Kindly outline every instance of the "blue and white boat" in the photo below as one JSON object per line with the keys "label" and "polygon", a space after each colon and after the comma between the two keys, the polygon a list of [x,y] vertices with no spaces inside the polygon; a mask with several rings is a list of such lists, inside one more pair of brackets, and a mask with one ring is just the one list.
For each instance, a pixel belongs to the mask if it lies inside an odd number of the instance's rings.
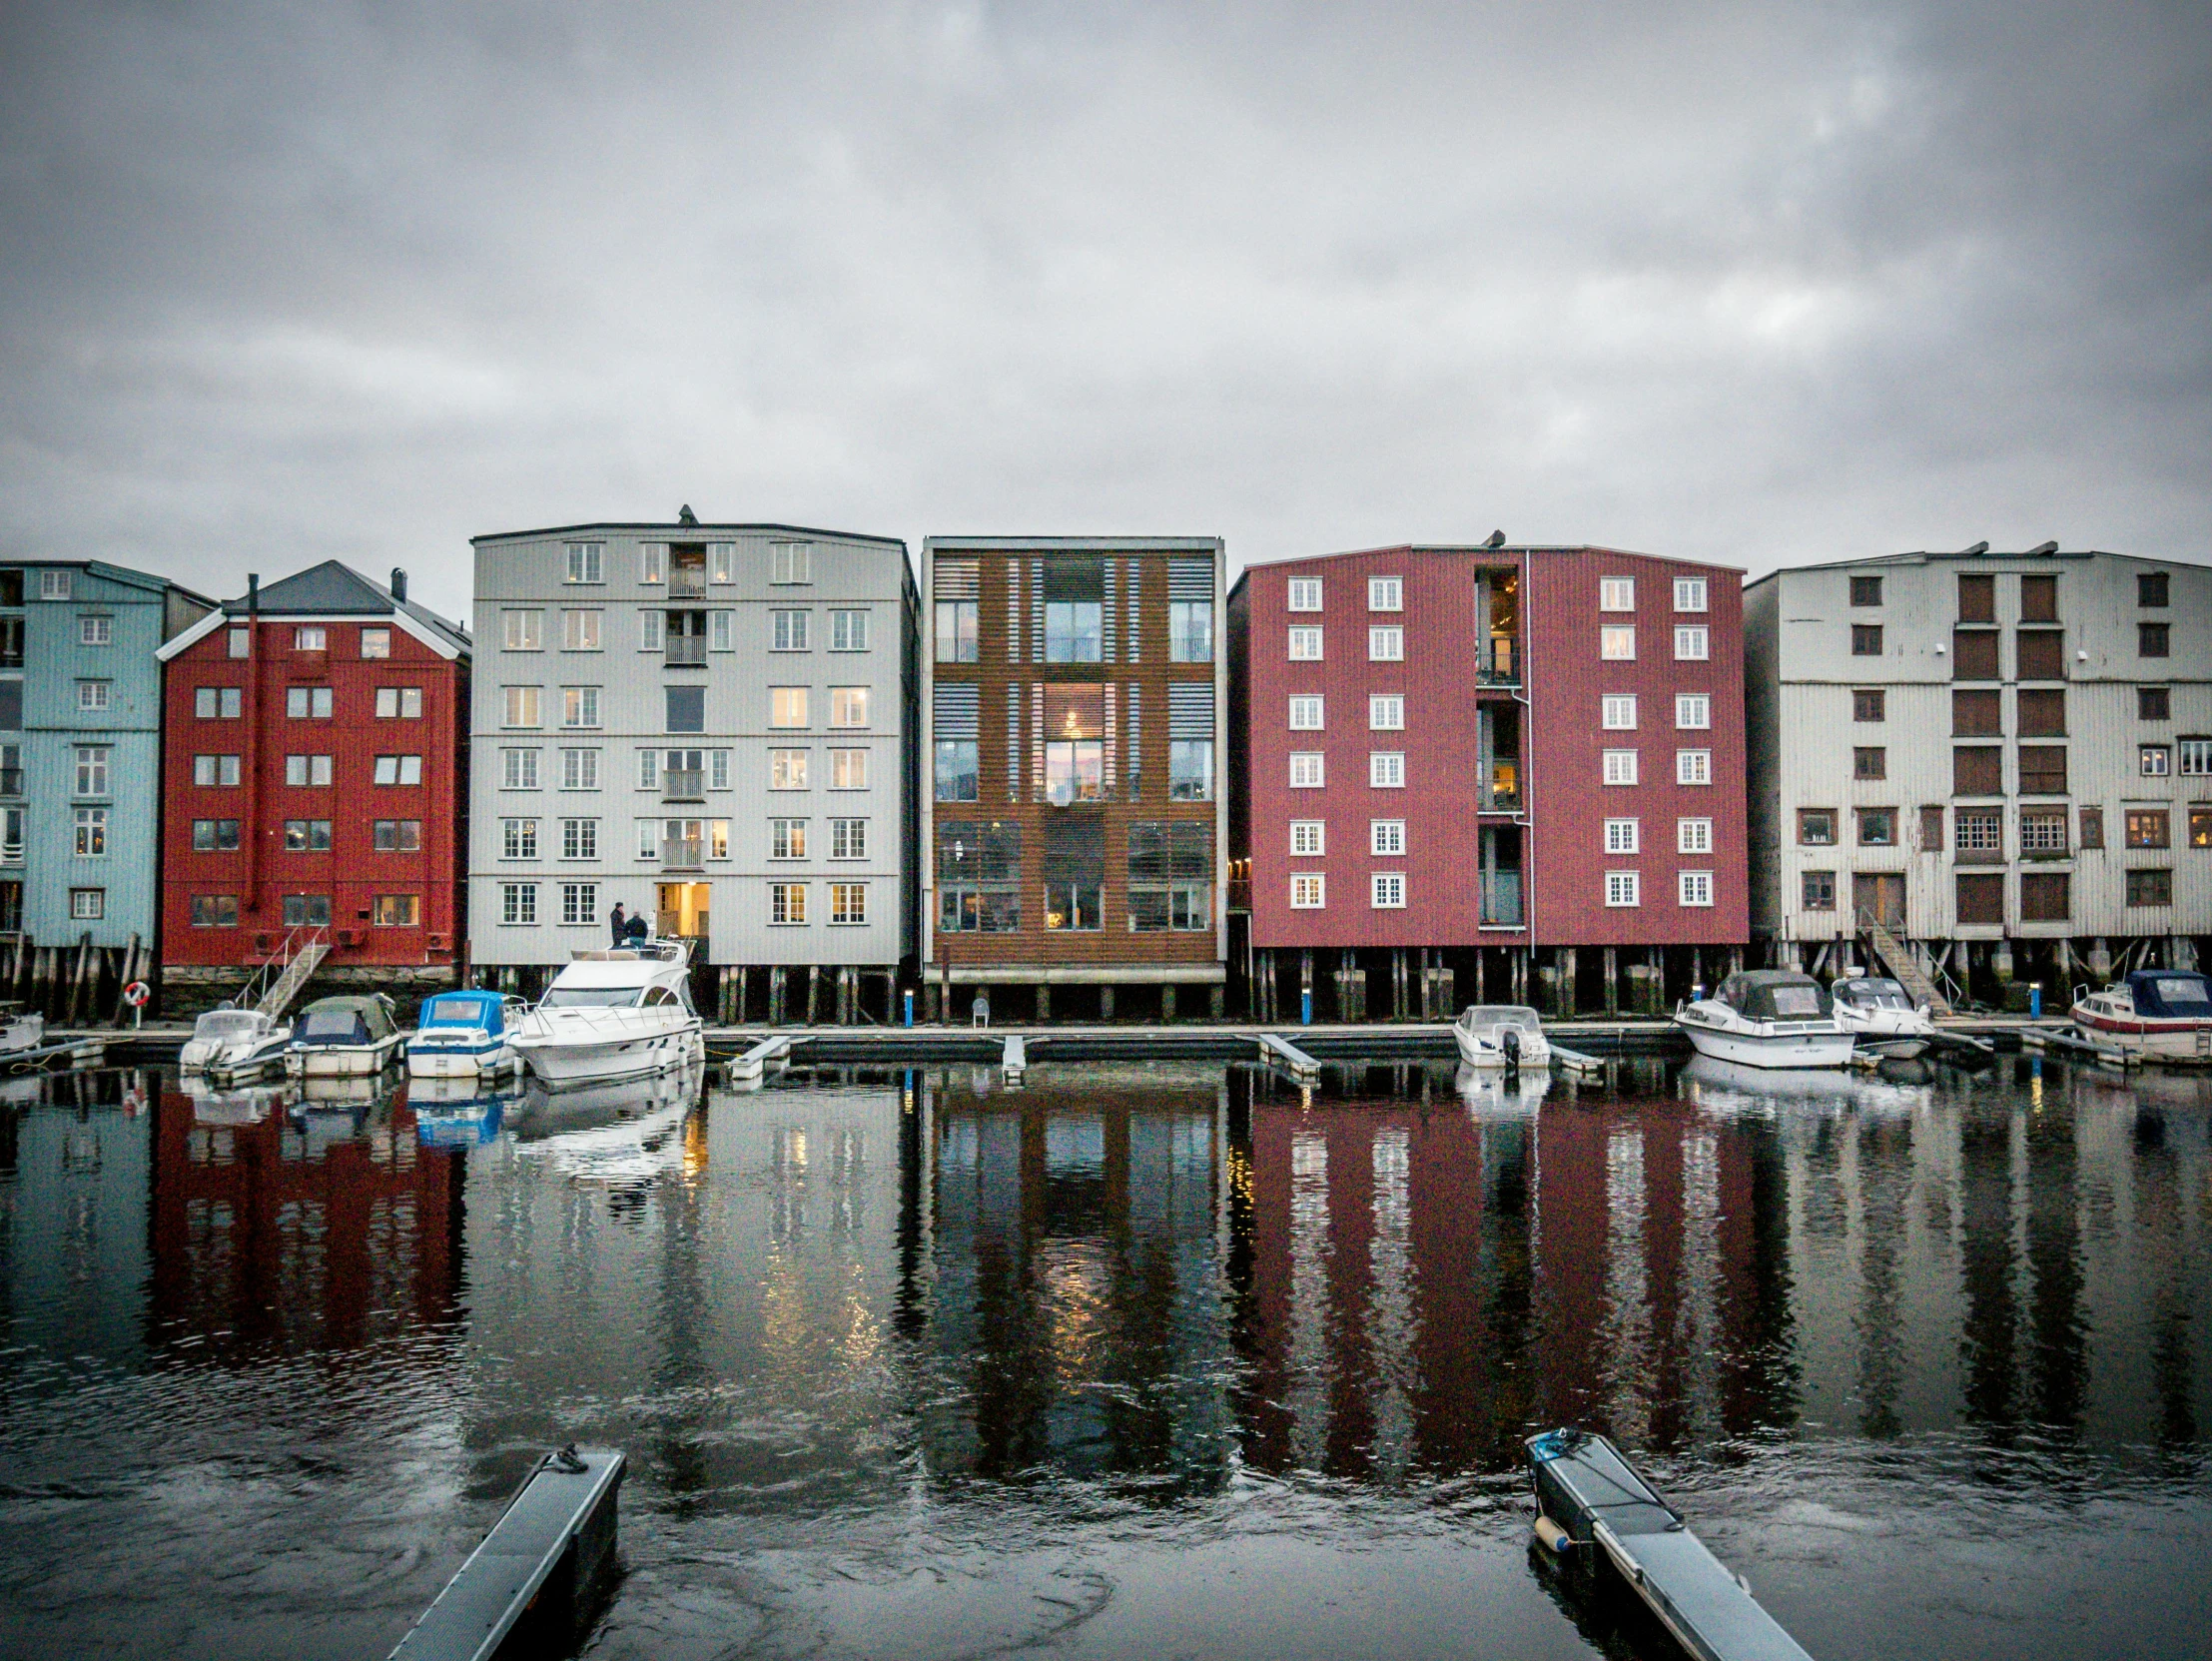
{"label": "blue and white boat", "polygon": [[469,1078],[498,1073],[514,1065],[517,1058],[510,1041],[514,1025],[526,1009],[521,1000],[490,991],[464,990],[437,994],[421,1002],[417,1029],[404,1047],[408,1074],[415,1078]]}

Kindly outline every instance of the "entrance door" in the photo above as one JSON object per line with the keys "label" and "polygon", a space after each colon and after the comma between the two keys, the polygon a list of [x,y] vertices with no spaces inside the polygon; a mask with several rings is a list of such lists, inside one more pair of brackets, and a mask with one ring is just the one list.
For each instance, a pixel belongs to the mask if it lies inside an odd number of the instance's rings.
{"label": "entrance door", "polygon": [[708,934],[710,884],[703,882],[690,883],[663,883],[658,885],[657,933],[664,938],[681,938],[705,941]]}
{"label": "entrance door", "polygon": [[1905,885],[1902,873],[1854,873],[1852,880],[1853,917],[1867,919],[1893,931],[1903,928],[1905,921]]}

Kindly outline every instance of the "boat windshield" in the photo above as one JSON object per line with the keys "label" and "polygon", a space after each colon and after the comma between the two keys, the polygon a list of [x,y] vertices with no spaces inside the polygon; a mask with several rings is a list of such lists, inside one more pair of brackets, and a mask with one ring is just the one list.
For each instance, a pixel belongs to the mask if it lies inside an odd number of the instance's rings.
{"label": "boat windshield", "polygon": [[350,1010],[322,1011],[311,1010],[304,1015],[299,1036],[306,1041],[330,1043],[368,1043],[369,1035],[366,1024],[356,1012]]}
{"label": "boat windshield", "polygon": [[483,1026],[485,1005],[480,1000],[448,997],[431,1000],[424,1013],[425,1024],[442,1024],[471,1027]]}
{"label": "boat windshield", "polygon": [[1778,1016],[1817,1016],[1821,1014],[1820,996],[1817,987],[1788,985],[1772,988],[1770,994],[1774,1012]]}
{"label": "boat windshield", "polygon": [[1900,985],[1891,981],[1881,980],[1840,983],[1835,990],[1839,999],[1852,1007],[1860,1009],[1910,1009]]}
{"label": "boat windshield", "polygon": [[214,1039],[229,1039],[250,1036],[259,1030],[260,1018],[251,1011],[218,1011],[201,1014],[195,1025],[195,1037]]}
{"label": "boat windshield", "polygon": [[1475,1033],[1493,1033],[1511,1030],[1530,1035],[1540,1034],[1541,1028],[1540,1018],[1534,1009],[1515,1006],[1471,1006],[1460,1016],[1460,1024]]}
{"label": "boat windshield", "polygon": [[546,992],[540,1007],[549,1008],[620,1008],[637,1007],[643,989],[631,987],[555,987]]}

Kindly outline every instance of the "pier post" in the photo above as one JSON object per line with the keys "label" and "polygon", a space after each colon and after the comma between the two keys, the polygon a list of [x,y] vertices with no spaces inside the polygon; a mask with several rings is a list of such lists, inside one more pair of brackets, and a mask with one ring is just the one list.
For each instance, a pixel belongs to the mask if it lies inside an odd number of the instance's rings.
{"label": "pier post", "polygon": [[1225,999],[1226,989],[1223,984],[1217,982],[1210,985],[1208,1002],[1210,1019],[1217,1022],[1223,1018],[1225,1011]]}
{"label": "pier post", "polygon": [[1555,955],[1560,981],[1560,1009],[1562,1014],[1571,1017],[1579,1012],[1579,973],[1578,952],[1575,947],[1558,949]]}
{"label": "pier post", "polygon": [[1114,988],[1109,984],[1101,987],[1101,1022],[1111,1022],[1114,1018]]}
{"label": "pier post", "polygon": [[1040,982],[1036,988],[1035,1018],[1038,1024],[1043,1025],[1052,1021],[1051,990],[1049,983]]}
{"label": "pier post", "polygon": [[769,995],[768,1020],[771,1025],[780,1025],[784,1022],[786,995],[786,969],[779,965],[769,968]]}
{"label": "pier post", "polygon": [[1731,974],[1741,973],[1743,968],[1743,950],[1740,946],[1731,948],[1729,957]]}
{"label": "pier post", "polygon": [[1392,976],[1392,1021],[1406,1020],[1408,1000],[1405,954],[1403,948],[1393,948],[1391,954]]}
{"label": "pier post", "polygon": [[1177,1019],[1177,986],[1170,982],[1163,985],[1161,991],[1161,1018],[1163,1024],[1173,1024]]}
{"label": "pier post", "polygon": [[1310,1003],[1313,987],[1313,955],[1311,949],[1301,949],[1299,963],[1299,976],[1301,1003],[1301,1022],[1312,1007]]}
{"label": "pier post", "polygon": [[1604,1006],[1606,1014],[1610,1017],[1619,1016],[1619,968],[1616,948],[1608,946],[1603,949],[1602,956],[1605,981]]}

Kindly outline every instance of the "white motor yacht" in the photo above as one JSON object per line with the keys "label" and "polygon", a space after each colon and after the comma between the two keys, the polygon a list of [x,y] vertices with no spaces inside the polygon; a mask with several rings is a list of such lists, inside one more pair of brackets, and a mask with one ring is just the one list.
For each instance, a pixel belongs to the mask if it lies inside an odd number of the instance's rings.
{"label": "white motor yacht", "polygon": [[182,1073],[241,1078],[255,1076],[265,1069],[283,1066],[292,1035],[291,1026],[258,1011],[225,1006],[201,1014],[180,1053],[179,1064]]}
{"label": "white motor yacht", "polygon": [[1519,1006],[1470,1006],[1457,1018],[1453,1029],[1461,1060],[1468,1067],[1493,1069],[1521,1067],[1548,1071],[1551,1053],[1536,1010]]}
{"label": "white motor yacht", "polygon": [[1730,975],[1711,997],[1679,1006],[1673,1019],[1702,1056],[1767,1069],[1835,1068],[1847,1065],[1856,1037],[1836,1019],[1830,994],[1818,981],[1798,971],[1745,971]]}
{"label": "white motor yacht", "polygon": [[2212,982],[2195,971],[2151,970],[2130,973],[2125,984],[2077,992],[2069,1014],[2087,1036],[2153,1062],[2212,1064]]}
{"label": "white motor yacht", "polygon": [[685,942],[645,942],[635,949],[578,953],[560,972],[539,1003],[515,1024],[510,1043],[531,1076],[552,1089],[643,1077],[704,1058],[703,1023],[692,1004]]}
{"label": "white motor yacht", "polygon": [[1838,979],[1832,986],[1833,1013],[1839,1024],[1853,1035],[1856,1050],[1887,1059],[1905,1060],[1919,1057],[1929,1048],[1937,1033],[1927,1006],[1914,1007],[1901,984],[1888,978],[1862,976]]}

